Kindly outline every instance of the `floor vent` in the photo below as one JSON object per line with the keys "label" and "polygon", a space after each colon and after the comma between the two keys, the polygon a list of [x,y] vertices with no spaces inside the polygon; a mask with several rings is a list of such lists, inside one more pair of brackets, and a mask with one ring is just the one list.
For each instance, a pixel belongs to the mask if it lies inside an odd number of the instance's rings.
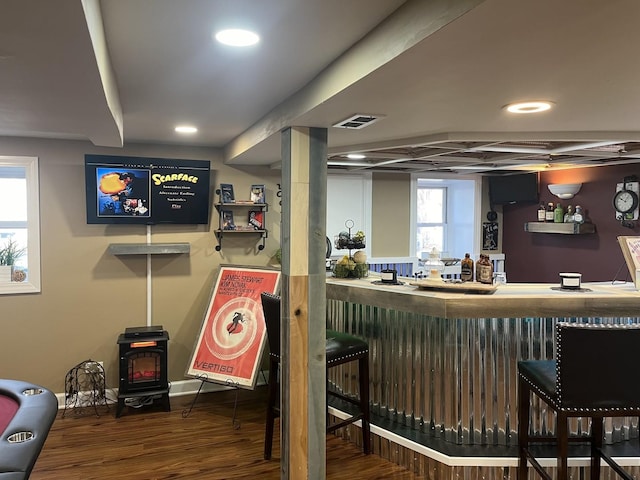
{"label": "floor vent", "polygon": [[348,118],[333,125],[333,127],[339,128],[356,129],[360,129],[370,125],[382,118],[382,116],[378,116],[363,114],[357,114]]}

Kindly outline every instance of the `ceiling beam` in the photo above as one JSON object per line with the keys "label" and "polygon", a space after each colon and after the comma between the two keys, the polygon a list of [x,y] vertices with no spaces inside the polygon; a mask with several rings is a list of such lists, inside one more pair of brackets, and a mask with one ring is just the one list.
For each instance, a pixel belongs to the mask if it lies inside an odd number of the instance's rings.
{"label": "ceiling beam", "polygon": [[291,96],[227,145],[224,153],[225,163],[233,164],[235,159],[273,135],[278,134],[283,128],[296,125],[296,119],[318,106],[348,87],[352,85],[483,2],[485,0],[460,0],[453,2],[446,0],[409,0],[367,35],[338,58],[305,87]]}

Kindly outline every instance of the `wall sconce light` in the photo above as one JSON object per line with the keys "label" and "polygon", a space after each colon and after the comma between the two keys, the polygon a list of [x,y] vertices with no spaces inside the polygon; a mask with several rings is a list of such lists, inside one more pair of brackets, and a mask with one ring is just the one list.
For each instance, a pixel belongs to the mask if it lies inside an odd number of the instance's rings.
{"label": "wall sconce light", "polygon": [[578,193],[582,185],[580,182],[576,184],[549,184],[548,188],[551,193],[561,199],[570,199],[574,197],[574,195]]}

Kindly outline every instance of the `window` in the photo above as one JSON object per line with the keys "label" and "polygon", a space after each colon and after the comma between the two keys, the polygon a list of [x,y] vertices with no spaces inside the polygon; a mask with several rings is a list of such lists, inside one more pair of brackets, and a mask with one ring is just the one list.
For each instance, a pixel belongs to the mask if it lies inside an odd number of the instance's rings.
{"label": "window", "polygon": [[420,258],[435,248],[440,252],[444,250],[446,230],[446,195],[447,191],[446,187],[439,187],[419,186],[417,192],[417,256]]}
{"label": "window", "polygon": [[0,250],[10,242],[22,253],[13,264],[12,272],[6,280],[0,282],[0,294],[40,292],[40,251],[38,176],[38,159],[34,157],[22,157],[0,156]]}
{"label": "window", "polygon": [[450,178],[422,178],[414,176],[413,181],[412,222],[415,227],[414,243],[411,250],[413,255],[419,258],[426,258],[434,247],[439,251],[442,257],[457,258],[463,258],[466,252],[474,255],[478,252],[479,236],[474,226],[479,214],[481,180],[477,178],[454,179]]}

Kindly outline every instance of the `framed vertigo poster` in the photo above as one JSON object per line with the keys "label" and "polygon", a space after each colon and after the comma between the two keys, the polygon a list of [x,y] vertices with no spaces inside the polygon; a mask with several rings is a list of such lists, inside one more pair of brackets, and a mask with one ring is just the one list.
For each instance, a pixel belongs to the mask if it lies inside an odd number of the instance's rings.
{"label": "framed vertigo poster", "polygon": [[186,375],[206,381],[217,382],[250,389],[254,389],[266,339],[266,330],[260,296],[262,292],[278,293],[280,278],[280,271],[275,269],[222,265],[219,270],[202,324],[201,329],[188,365]]}

